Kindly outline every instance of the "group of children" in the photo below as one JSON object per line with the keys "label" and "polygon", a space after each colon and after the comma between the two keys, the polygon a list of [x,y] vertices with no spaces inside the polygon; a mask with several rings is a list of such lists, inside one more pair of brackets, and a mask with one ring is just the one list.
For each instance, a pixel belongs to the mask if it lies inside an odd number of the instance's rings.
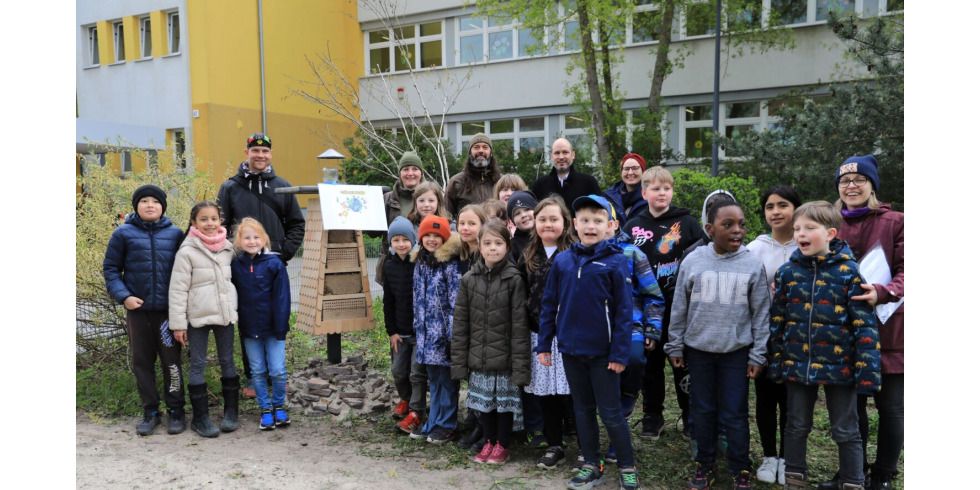
{"label": "group of children", "polygon": [[[772,231],[747,245],[744,211],[730,192],[715,192],[706,199],[701,228],[689,211],[672,206],[674,177],[661,166],[643,172],[642,195],[648,204],[619,231],[614,208],[605,197],[589,195],[576,198],[570,211],[559,196],[536,197],[520,188],[494,191],[498,202],[466,206],[453,224],[445,212],[438,185],[418,186],[410,219],[395,218],[388,231],[391,248],[384,279],[385,323],[392,342],[392,372],[401,399],[393,412],[401,430],[435,444],[456,438],[459,381],[468,380],[467,409],[478,416],[480,438],[473,461],[498,465],[508,460],[511,430],[519,429],[524,415],[541,417],[547,449],[536,465],[553,469],[565,458],[562,434],[574,423],[580,454],[569,488],[591,488],[603,478],[606,463],[617,463],[621,488],[638,488],[634,449],[627,423],[646,376],[658,372],[662,379],[665,356],[673,367],[690,372],[690,410],[682,422],[696,444],[696,468],[688,483],[691,489],[711,488],[719,436],[727,440],[728,467],[736,489],[751,488],[752,466],[749,456],[748,381],[756,383],[756,415],[765,456],[755,475],[761,481],[805,488],[805,453],[818,386],[825,385],[833,435],[841,450],[838,482],[844,488],[863,488],[861,441],[857,423],[857,396],[875,394],[880,384],[878,325],[853,253],[838,236],[842,212],[826,201],[802,203],[793,188],[781,185],[763,193],[763,214]],[[607,429],[610,445],[602,458],[596,412]],[[498,216],[501,201],[506,197],[506,215]],[[428,383],[428,413],[424,390]]]}
{"label": "group of children", "polygon": [[[221,210],[215,202],[205,201],[193,205],[187,230],[183,233],[165,216],[167,197],[163,190],[151,184],[138,187],[132,197],[133,213],[112,233],[102,266],[109,294],[126,308],[126,325],[133,358],[132,367],[145,414],[136,431],[141,435],[151,435],[161,421],[154,365],[158,354],[163,370],[169,434],[178,434],[186,430],[181,347],[189,348],[189,391],[193,415],[190,428],[205,438],[239,429],[238,404],[239,377],[233,359],[234,325],[237,321],[255,380],[256,399],[261,409],[259,429],[270,430],[291,424],[285,404],[286,390],[285,341],[289,327],[290,301],[289,281],[284,262],[269,250],[269,235],[255,218],[243,218],[234,235],[234,245],[227,238],[227,231],[221,224]],[[208,337],[214,333],[224,405],[222,422],[216,427],[209,416],[205,370],[208,353]]]}

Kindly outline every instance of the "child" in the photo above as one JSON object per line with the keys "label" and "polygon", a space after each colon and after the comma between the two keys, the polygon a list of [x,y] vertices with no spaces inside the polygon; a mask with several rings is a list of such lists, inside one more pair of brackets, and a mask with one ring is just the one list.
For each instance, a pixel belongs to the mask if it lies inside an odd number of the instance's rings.
{"label": "child", "polygon": [[450,346],[452,338],[453,313],[460,282],[460,251],[462,244],[458,234],[450,232],[448,219],[430,214],[421,221],[419,228],[422,246],[412,257],[415,267],[412,286],[413,296],[413,327],[416,337],[416,361],[425,367],[429,383],[430,397],[429,413],[425,424],[409,435],[413,438],[427,437],[427,441],[434,444],[442,444],[455,438],[458,396],[458,383],[450,378]]}
{"label": "child", "polygon": [[513,192],[507,203],[507,214],[509,219],[514,223],[515,227],[512,237],[512,242],[513,246],[511,250],[510,258],[515,264],[529,242],[531,230],[535,228],[534,215],[534,208],[539,204],[534,195],[526,191]]}
{"label": "child", "polygon": [[507,217],[507,211],[506,202],[492,199],[486,201],[482,204],[485,213],[488,218],[496,218],[506,222],[510,220]]}
{"label": "child", "polygon": [[485,442],[481,450],[472,460],[479,463],[502,464],[509,458],[508,450],[514,418],[521,408],[520,386],[526,386],[530,380],[530,348],[526,317],[526,289],[518,270],[509,260],[510,236],[503,221],[493,219],[480,230],[480,252],[482,259],[462,279],[453,317],[452,357],[452,379],[459,380],[469,375],[468,409],[478,413]]}
{"label": "child", "polygon": [[[782,383],[775,383],[766,376],[755,377],[756,410],[756,420],[763,449],[763,460],[757,471],[757,479],[763,482],[785,484],[785,463],[784,456],[786,417],[786,385]],[[748,250],[762,261],[766,271],[767,281],[771,289],[776,271],[782,264],[786,263],[797,247],[793,237],[793,212],[801,203],[799,196],[791,186],[776,186],[765,191],[762,196],[762,210],[765,220],[772,230],[771,235],[761,235],[747,245]],[[777,429],[781,436],[778,448],[776,443]]]}
{"label": "child", "polygon": [[[291,305],[289,279],[285,265],[275,252],[269,250],[269,237],[261,223],[250,217],[245,217],[238,226],[234,238],[234,246],[238,253],[231,265],[232,279],[240,299],[238,312],[240,332],[255,381],[256,400],[261,411],[259,430],[270,430],[290,425],[290,419],[285,408],[287,375],[285,361],[286,343]],[[267,377],[271,379],[272,390],[271,399],[268,392]]]}
{"label": "child", "polygon": [[424,217],[431,215],[443,217],[448,219],[450,216],[445,206],[444,196],[441,187],[435,182],[427,181],[419,184],[415,187],[412,200],[413,203],[412,208],[407,217],[417,229]]}
{"label": "child", "polygon": [[413,326],[414,319],[412,289],[412,282],[415,265],[411,261],[409,256],[417,241],[416,233],[408,219],[400,216],[394,219],[389,227],[390,254],[385,262],[385,275],[383,285],[383,294],[385,326],[391,345],[392,364],[391,368],[395,386],[401,400],[393,410],[393,418],[402,420],[397,424],[398,429],[409,434],[421,427],[421,415],[425,409],[426,376],[424,367],[416,361],[416,339]]}
{"label": "child", "polygon": [[479,245],[479,234],[482,226],[488,220],[482,206],[477,204],[468,204],[462,208],[458,216],[457,223],[457,229],[464,246],[462,247],[461,258],[466,265],[467,270],[480,260]]}
{"label": "child", "polygon": [[871,306],[854,296],[862,295],[864,282],[848,245],[837,237],[842,221],[841,215],[827,201],[806,202],[794,212],[794,235],[799,248],[776,273],[770,328],[771,333],[769,377],[787,383],[788,422],[785,434],[786,484],[789,489],[806,489],[806,444],[811,428],[818,387],[823,384],[833,440],[839,445],[839,481],[844,489],[863,489],[862,443],[857,414],[857,396],[875,394],[881,382],[877,319]]}
{"label": "child", "polygon": [[204,372],[207,359],[208,332],[214,332],[221,373],[222,392],[224,400],[224,417],[220,427],[224,433],[238,429],[238,398],[239,380],[233,358],[234,333],[232,324],[237,320],[237,292],[231,281],[231,264],[234,254],[233,246],[226,238],[226,229],[220,225],[220,209],[216,203],[204,201],[192,207],[189,227],[177,253],[171,277],[169,292],[169,324],[175,339],[183,345],[189,345],[190,369],[188,388],[193,410],[192,429],[203,437],[216,437],[220,434],[209,418],[207,387]]}
{"label": "child", "polygon": [[528,187],[519,174],[508,173],[501,176],[494,187],[493,194],[498,200],[506,204],[513,193],[519,191],[527,191]]}
{"label": "child", "polygon": [[137,188],[131,199],[134,212],[125,218],[125,223],[113,231],[108,243],[103,264],[103,271],[107,290],[112,298],[126,308],[126,326],[132,361],[132,369],[144,411],[143,419],[137,426],[137,433],[142,436],[150,435],[160,422],[159,404],[160,398],[156,385],[154,365],[158,354],[164,377],[164,400],[168,409],[168,434],[177,434],[185,431],[184,396],[180,344],[175,342],[167,327],[168,296],[170,272],[183,233],[164,215],[167,205],[167,195],[159,187],[147,184]]}
{"label": "child", "polygon": [[[556,254],[570,248],[574,242],[571,232],[572,220],[562,198],[554,196],[541,200],[535,209],[535,227],[531,234],[529,244],[521,254],[518,266],[526,280],[529,294],[527,306],[531,345],[536,347],[538,338],[541,302],[548,273],[554,261]],[[531,381],[524,391],[523,399],[527,425],[531,425],[531,408],[536,402],[538,406],[547,449],[537,463],[538,468],[553,469],[565,458],[562,437],[565,423],[564,408],[568,403],[570,392],[556,338],[552,338],[552,364],[546,367],[535,359],[531,363]]]}
{"label": "child", "polygon": [[[641,436],[658,439],[664,428],[663,408],[665,393],[663,364],[666,358],[663,348],[669,332],[670,311],[678,269],[684,250],[704,235],[704,231],[687,209],[674,207],[672,203],[674,179],[668,170],[660,166],[653,166],[644,172],[641,179],[642,195],[649,205],[626,223],[624,230],[632,235],[634,245],[644,252],[655,271],[660,289],[664,296],[665,304],[661,337],[652,350],[647,350],[647,361],[644,375],[643,388],[644,403]],[[687,374],[686,369],[673,367],[673,374],[675,389],[685,436],[689,435],[689,404],[684,381]]]}
{"label": "child", "polygon": [[599,463],[598,442],[597,407],[617,456],[621,488],[638,488],[638,482],[630,433],[620,402],[620,375],[629,359],[632,301],[630,287],[622,273],[626,259],[620,247],[604,239],[611,226],[611,206],[605,198],[593,194],[577,198],[573,203],[576,228],[580,242],[557,256],[548,275],[541,303],[540,332],[536,349],[539,363],[548,366],[552,361],[552,340],[556,335],[572,396],[581,451],[585,461],[577,475],[568,482],[568,488],[591,488],[603,477],[603,470]]}
{"label": "child", "polygon": [[735,489],[751,489],[751,463],[749,459],[748,378],[755,378],[766,363],[767,320],[770,302],[763,264],[742,245],[745,232],[743,211],[738,204],[728,201],[708,209],[706,230],[712,241],[712,245],[696,248],[681,265],[671,315],[671,329],[665,351],[675,367],[686,366],[690,374],[692,418],[697,449],[695,473],[689,483],[690,488],[708,488],[712,480],[717,438],[722,430],[727,437],[728,469],[735,478]]}

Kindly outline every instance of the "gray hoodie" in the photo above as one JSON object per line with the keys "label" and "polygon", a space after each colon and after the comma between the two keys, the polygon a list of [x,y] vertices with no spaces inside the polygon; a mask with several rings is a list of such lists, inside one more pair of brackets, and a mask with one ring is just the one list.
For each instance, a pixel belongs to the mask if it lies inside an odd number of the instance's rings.
{"label": "gray hoodie", "polygon": [[663,348],[670,357],[682,357],[684,346],[712,353],[728,353],[750,345],[749,363],[763,367],[766,363],[766,344],[769,334],[769,317],[770,301],[768,284],[762,262],[743,246],[737,252],[721,255],[716,254],[713,244],[696,248],[681,264],[670,319],[669,340]]}
{"label": "gray hoodie", "polygon": [[775,274],[779,267],[788,262],[792,254],[798,247],[796,240],[791,240],[785,244],[780,244],[769,235],[760,235],[746,246],[755,256],[761,260],[765,268],[768,283],[772,283],[774,279]]}

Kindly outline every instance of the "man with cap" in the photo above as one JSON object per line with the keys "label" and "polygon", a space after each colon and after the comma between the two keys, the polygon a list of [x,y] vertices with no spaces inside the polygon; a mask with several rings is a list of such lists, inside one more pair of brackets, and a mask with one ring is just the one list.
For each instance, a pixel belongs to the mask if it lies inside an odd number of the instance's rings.
{"label": "man with cap", "polygon": [[600,195],[601,190],[595,177],[586,173],[576,172],[573,166],[575,158],[575,153],[569,140],[561,137],[552,142],[551,157],[553,168],[549,174],[539,177],[534,183],[530,189],[540,200],[552,194],[557,194],[562,197],[568,209],[572,209],[572,203],[578,197],[591,194]]}
{"label": "man with cap", "polygon": [[480,204],[493,196],[493,188],[501,176],[495,159],[492,153],[492,146],[490,138],[481,132],[472,137],[469,143],[467,161],[463,170],[450,178],[446,187],[446,198],[447,208],[453,217],[457,216],[460,210],[468,204]]}
{"label": "man with cap", "polygon": [[[253,133],[246,141],[245,155],[247,159],[239,165],[238,172],[223,183],[218,194],[218,203],[222,212],[222,225],[229,231],[229,241],[236,231],[237,224],[245,217],[252,217],[260,222],[269,236],[269,248],[286,263],[292,258],[302,243],[305,231],[305,221],[295,194],[275,194],[274,189],[292,186],[289,182],[276,175],[272,167],[272,145],[270,137],[262,133]],[[243,345],[242,358],[246,379],[250,380],[251,372]],[[246,383],[245,394],[254,396],[250,383]]]}

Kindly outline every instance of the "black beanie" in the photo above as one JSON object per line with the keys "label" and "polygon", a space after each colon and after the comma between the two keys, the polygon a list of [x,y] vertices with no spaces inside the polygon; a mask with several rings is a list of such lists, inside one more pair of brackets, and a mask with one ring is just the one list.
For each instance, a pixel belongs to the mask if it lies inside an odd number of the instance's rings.
{"label": "black beanie", "polygon": [[513,218],[514,213],[519,209],[529,209],[534,210],[538,203],[538,201],[532,193],[527,191],[516,191],[509,197],[507,204],[507,212],[508,218]]}
{"label": "black beanie", "polygon": [[144,197],[154,197],[159,201],[162,207],[162,214],[166,214],[167,204],[167,200],[166,193],[160,188],[151,184],[146,184],[136,189],[133,194],[132,201],[133,210],[138,213],[137,209],[139,201]]}

